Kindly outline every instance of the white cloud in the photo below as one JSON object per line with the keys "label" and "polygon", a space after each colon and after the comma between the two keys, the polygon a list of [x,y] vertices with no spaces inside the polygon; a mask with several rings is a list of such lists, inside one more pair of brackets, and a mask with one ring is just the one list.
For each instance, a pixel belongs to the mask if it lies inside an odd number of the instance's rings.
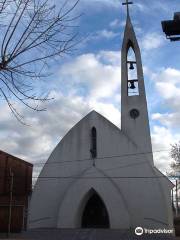
{"label": "white cloud", "polygon": [[144,48],[144,50],[147,50],[145,51],[155,49],[161,47],[165,42],[164,37],[161,35],[155,32],[153,33],[148,33],[143,37],[142,42],[142,48]]}
{"label": "white cloud", "polygon": [[180,71],[175,69],[169,68],[165,69],[163,69],[158,73],[154,75],[154,79],[156,82],[156,87],[158,91],[164,99],[169,100],[171,100],[172,103],[176,101],[179,105],[180,97]]}
{"label": "white cloud", "polygon": [[161,69],[158,73],[154,75],[154,80],[157,80],[163,82],[170,82],[176,84],[176,83],[180,83],[180,70],[179,70],[172,68],[163,68],[165,69]]}
{"label": "white cloud", "polygon": [[[114,18],[114,20],[110,22],[109,26],[112,28],[117,28],[118,27],[119,29],[120,26],[125,26],[125,21],[121,22],[120,20],[116,18],[115,20]],[[122,25],[122,24],[123,24],[124,25]]]}
{"label": "white cloud", "polygon": [[170,128],[179,128],[180,126],[179,127],[180,119],[180,114],[179,112],[176,112],[172,113],[166,113],[164,114],[160,113],[156,113],[152,114],[152,119],[155,120],[159,121],[162,125],[167,127]]}
{"label": "white cloud", "polygon": [[120,67],[121,65],[121,55],[120,51],[102,51],[96,55],[98,57],[96,58],[102,61],[105,61],[105,63],[108,63],[114,66]]}
{"label": "white cloud", "polygon": [[176,87],[176,85],[171,82],[167,83],[169,82],[157,82],[156,85],[156,87],[158,91],[161,95],[162,97],[163,95],[163,98],[167,99],[171,99],[176,98],[177,100],[180,99],[180,88]]}
{"label": "white cloud", "polygon": [[82,3],[90,4],[94,4],[92,5],[96,4],[95,6],[97,7],[97,3],[98,4],[101,6],[105,5],[113,7],[118,8],[121,6],[121,1],[119,0],[90,0],[92,1],[87,0],[83,0]]}
{"label": "white cloud", "polygon": [[[0,137],[1,145],[1,149],[10,153],[14,155],[34,163],[41,162],[45,162],[52,151],[56,145],[67,132],[80,120],[93,109],[97,111],[106,117],[115,124],[119,126],[120,122],[120,111],[111,104],[106,104],[102,102],[94,101],[88,101],[82,97],[77,96],[73,95],[68,97],[61,94],[60,93],[57,99],[49,103],[47,107],[49,111],[38,114],[32,113],[29,116],[29,120],[32,124],[30,127],[24,126],[12,118],[11,114],[8,114],[7,109],[4,115],[9,115],[4,119],[0,119],[0,126],[7,130],[5,132],[4,134],[3,131]],[[27,114],[26,110],[24,110],[23,114]],[[35,164],[35,172],[37,170]],[[58,95],[56,92],[56,96]]]}
{"label": "white cloud", "polygon": [[100,30],[102,31],[97,32],[97,36],[98,38],[102,38],[111,39],[119,35],[119,33],[115,33],[115,32],[104,29],[105,30]]}
{"label": "white cloud", "polygon": [[148,10],[147,6],[141,3],[136,3],[136,7],[139,8],[137,9],[143,12],[147,11]]}
{"label": "white cloud", "polygon": [[119,109],[114,106],[113,104],[100,102],[93,101],[89,101],[91,102],[89,103],[92,109],[93,109],[100,113],[105,117],[108,119],[117,126],[120,127],[120,117],[121,117]]}
{"label": "white cloud", "polygon": [[155,86],[161,98],[164,100],[164,104],[166,104],[167,108],[171,110],[172,111],[179,111],[180,107],[180,70],[177,70],[172,68],[168,68],[166,69],[162,69],[158,72],[152,75],[152,79],[154,80]]}
{"label": "white cloud", "polygon": [[[169,149],[171,144],[180,140],[180,124],[179,126],[180,118],[180,111],[179,113],[180,105],[180,71],[172,68],[166,68],[168,69],[163,68],[156,73],[151,74],[151,78],[153,79],[157,93],[158,97],[159,111],[162,104],[163,111],[159,112],[154,112],[152,115],[152,120],[160,125],[154,126],[152,132],[152,139],[153,145],[155,150],[164,149]],[[171,160],[168,152],[155,153],[156,164],[160,167],[165,170],[169,164]]]}
{"label": "white cloud", "polygon": [[[57,99],[48,103],[47,107],[48,111],[38,114],[33,113],[29,114],[29,121],[33,125],[30,127],[22,126],[12,118],[8,111],[6,106],[1,105],[0,110],[3,114],[0,119],[1,134],[0,138],[1,144],[1,149],[30,161],[33,162],[46,161],[50,153],[68,130],[90,111],[94,109],[106,117],[116,125],[120,126],[120,83],[121,79],[120,58],[120,51],[102,51],[96,54],[89,53],[77,57],[73,60],[60,67],[59,78],[56,82],[58,86],[60,80],[63,89],[67,88],[68,92],[63,92],[63,90],[55,91],[50,94]],[[170,144],[179,139],[180,133],[173,134],[173,127],[179,123],[179,115],[175,112],[169,113],[168,111],[165,115],[158,113],[152,114],[152,120],[161,122],[161,126],[154,126],[152,129],[152,142],[154,151],[158,150],[169,149]],[[155,83],[157,84],[162,81],[168,84],[168,79],[173,77],[172,84],[178,85],[179,70],[165,69],[156,74],[152,74]],[[167,151],[163,151],[155,154],[155,164],[163,171],[167,170],[170,159]],[[113,104],[113,101],[119,102],[119,108]],[[35,167],[35,174],[38,174],[39,168]],[[167,100],[166,95],[162,93],[162,97]],[[78,91],[84,88],[83,94]],[[26,116],[26,109],[22,111]]]}
{"label": "white cloud", "polygon": [[[69,63],[65,64],[60,70],[58,84],[61,80],[64,87],[68,87],[68,93],[64,93],[60,90],[51,92],[51,96],[56,99],[47,103],[48,112],[37,113],[31,112],[27,113],[27,109],[21,109],[23,114],[28,117],[27,121],[32,125],[29,127],[23,126],[12,117],[6,105],[0,105],[0,110],[3,114],[0,119],[0,123],[1,133],[0,137],[1,145],[1,149],[19,157],[34,163],[41,162],[45,162],[51,152],[67,131],[93,109],[97,111],[106,117],[115,124],[119,126],[120,124],[120,114],[119,109],[109,102],[105,101],[100,98],[114,97],[119,100],[120,86],[120,52],[108,52],[104,51],[97,54],[85,54],[78,57]],[[87,91],[85,95],[80,95],[79,90],[82,86],[83,84]],[[41,166],[35,164],[34,173],[36,176]]]}
{"label": "white cloud", "polygon": [[97,31],[90,34],[88,36],[85,40],[84,42],[86,43],[89,42],[95,41],[102,40],[104,41],[105,39],[108,40],[112,39],[118,36],[120,36],[120,33],[119,32],[115,32],[107,29],[104,29]]}
{"label": "white cloud", "polygon": [[180,133],[175,134],[173,133],[172,133],[171,129],[163,126],[154,126],[152,130],[152,134],[151,135],[152,139],[152,143],[154,154],[154,158],[155,164],[159,169],[165,173],[165,172],[169,170],[169,166],[172,160],[171,159],[169,153],[171,144],[175,143],[176,142],[180,139]]}
{"label": "white cloud", "polygon": [[76,88],[72,86],[77,86],[77,91],[80,85],[86,89],[89,93],[88,99],[97,100],[101,98],[105,98],[113,96],[116,90],[120,91],[121,71],[119,62],[120,58],[120,52],[109,52],[103,51],[96,55],[94,54],[85,54],[78,57],[72,62],[61,67],[60,71],[61,77],[65,83],[69,83],[74,89]]}

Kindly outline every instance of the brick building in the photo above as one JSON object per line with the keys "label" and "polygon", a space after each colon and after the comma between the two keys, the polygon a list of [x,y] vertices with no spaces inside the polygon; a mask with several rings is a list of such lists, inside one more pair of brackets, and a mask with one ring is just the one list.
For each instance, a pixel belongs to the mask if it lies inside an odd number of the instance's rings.
{"label": "brick building", "polygon": [[7,232],[9,224],[10,222],[10,232],[19,232],[24,229],[26,229],[28,204],[29,198],[31,194],[32,188],[32,173],[33,165],[27,162],[0,150],[0,232]]}

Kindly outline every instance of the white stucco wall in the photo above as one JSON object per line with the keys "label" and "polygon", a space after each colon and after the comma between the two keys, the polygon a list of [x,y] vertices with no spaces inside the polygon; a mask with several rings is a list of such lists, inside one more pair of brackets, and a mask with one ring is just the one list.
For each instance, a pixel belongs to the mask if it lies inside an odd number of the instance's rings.
{"label": "white stucco wall", "polygon": [[[142,154],[142,151],[115,126],[110,122],[99,114],[93,111],[72,128],[53,151],[43,169],[35,186],[30,205],[29,216],[29,228],[77,228],[81,227],[81,220],[83,208],[87,202],[89,192],[93,189],[97,192],[104,202],[108,212],[110,220],[110,227],[113,229],[129,229],[137,226],[154,227],[172,227],[172,217],[170,191],[172,186],[168,180],[152,165],[152,154]],[[97,129],[97,157],[94,167],[90,152],[91,143],[90,134],[93,126]],[[144,178],[134,178],[136,177],[146,177]]]}

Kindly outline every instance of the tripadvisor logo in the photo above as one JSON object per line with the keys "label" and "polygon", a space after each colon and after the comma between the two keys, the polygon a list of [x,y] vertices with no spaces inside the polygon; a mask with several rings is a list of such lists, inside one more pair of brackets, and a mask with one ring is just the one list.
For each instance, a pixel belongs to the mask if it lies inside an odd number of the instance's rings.
{"label": "tripadvisor logo", "polygon": [[173,229],[148,229],[144,228],[144,229],[141,227],[136,227],[135,230],[135,234],[139,236],[141,236],[143,234],[173,234]]}
{"label": "tripadvisor logo", "polygon": [[139,236],[143,234],[143,232],[144,232],[142,227],[136,227],[135,232],[135,234]]}

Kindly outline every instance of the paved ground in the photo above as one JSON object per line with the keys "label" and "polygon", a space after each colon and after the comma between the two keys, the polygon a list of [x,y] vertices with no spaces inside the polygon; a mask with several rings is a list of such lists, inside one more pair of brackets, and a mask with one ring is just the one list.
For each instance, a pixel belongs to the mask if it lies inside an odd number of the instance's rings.
{"label": "paved ground", "polygon": [[[155,234],[157,235],[148,235],[146,234],[141,236],[137,236],[132,232],[128,231],[112,230],[88,229],[66,230],[56,230],[58,229],[50,230],[44,229],[40,229],[38,230],[25,232],[21,234],[11,234],[9,240],[11,239],[22,240],[180,240],[180,238],[176,238],[172,236]],[[0,239],[6,239],[6,236],[1,234]]]}

